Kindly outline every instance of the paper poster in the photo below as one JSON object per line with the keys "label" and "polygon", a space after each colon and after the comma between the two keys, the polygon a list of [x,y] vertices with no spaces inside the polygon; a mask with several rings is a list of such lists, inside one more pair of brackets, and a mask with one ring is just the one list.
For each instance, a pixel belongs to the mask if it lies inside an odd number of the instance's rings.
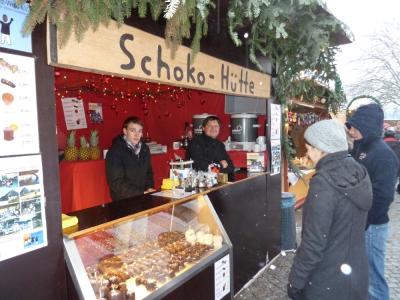
{"label": "paper poster", "polygon": [[100,103],[89,103],[89,113],[90,123],[93,124],[101,124],[103,123],[103,119],[102,104]]}
{"label": "paper poster", "polygon": [[85,112],[82,99],[72,98],[62,98],[62,102],[64,114],[67,130],[73,130],[87,128],[87,125],[85,113]]}
{"label": "paper poster", "polygon": [[47,246],[47,235],[45,213],[45,201],[43,185],[42,164],[40,155],[0,158],[0,261],[13,257]]}
{"label": "paper poster", "polygon": [[281,171],[281,145],[280,140],[271,140],[271,175],[279,174]]}
{"label": "paper poster", "polygon": [[222,258],[214,263],[215,281],[215,300],[219,300],[221,299],[230,292],[230,265],[229,254],[228,254]]}
{"label": "paper poster", "polygon": [[278,104],[271,104],[271,140],[276,139],[281,139],[281,106]]}
{"label": "paper poster", "polygon": [[0,47],[16,50],[32,53],[32,44],[30,35],[26,36],[22,36],[22,31],[23,25],[27,16],[29,12],[29,5],[25,4],[21,6],[17,6],[15,3],[15,0],[0,0]]}
{"label": "paper poster", "polygon": [[246,152],[247,164],[247,171],[250,172],[262,172],[264,171],[265,163],[265,153],[252,152],[248,152],[247,154]]}
{"label": "paper poster", "polygon": [[28,154],[39,152],[38,121],[36,92],[35,71],[34,58],[3,53],[0,53],[0,94],[1,98],[0,105],[0,156]]}

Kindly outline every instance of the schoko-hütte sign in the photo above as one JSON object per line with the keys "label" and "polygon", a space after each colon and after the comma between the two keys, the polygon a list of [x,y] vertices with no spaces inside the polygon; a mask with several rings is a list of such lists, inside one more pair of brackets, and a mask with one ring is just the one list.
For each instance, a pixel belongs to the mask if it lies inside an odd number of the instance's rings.
{"label": "schoko-h\u00fctte sign", "polygon": [[55,45],[56,36],[51,34],[48,42],[49,64],[81,70],[105,73],[121,76],[191,88],[207,90],[226,94],[239,95],[253,97],[266,98],[270,97],[270,76],[218,59],[202,53],[198,53],[193,63],[190,48],[179,46],[174,58],[171,58],[171,51],[166,48],[164,39],[126,25],[119,26],[113,21],[108,27],[100,27],[96,32],[87,32],[82,42],[78,43],[74,38],[70,39],[66,45],[61,48]]}

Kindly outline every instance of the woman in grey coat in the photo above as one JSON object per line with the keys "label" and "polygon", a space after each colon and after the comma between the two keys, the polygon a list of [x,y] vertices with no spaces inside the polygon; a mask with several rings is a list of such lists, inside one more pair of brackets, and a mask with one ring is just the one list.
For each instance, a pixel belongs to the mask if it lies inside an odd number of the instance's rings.
{"label": "woman in grey coat", "polygon": [[316,173],[311,180],[308,194],[303,209],[303,217],[302,240],[297,252],[289,277],[288,294],[291,299],[356,300],[364,300],[368,298],[368,264],[365,247],[365,228],[367,215],[372,203],[372,189],[369,177],[365,168],[348,155],[348,146],[344,126],[334,120],[323,120],[309,127],[305,133],[305,137],[308,157],[316,164]]}

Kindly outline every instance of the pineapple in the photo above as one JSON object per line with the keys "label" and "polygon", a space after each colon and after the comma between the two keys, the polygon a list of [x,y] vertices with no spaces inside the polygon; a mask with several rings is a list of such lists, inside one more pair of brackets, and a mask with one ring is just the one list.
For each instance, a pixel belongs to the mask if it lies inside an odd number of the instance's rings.
{"label": "pineapple", "polygon": [[90,152],[89,145],[86,140],[85,136],[81,136],[80,139],[81,146],[79,152],[79,159],[82,160],[89,160],[90,158]]}
{"label": "pineapple", "polygon": [[99,141],[98,131],[96,130],[91,130],[90,135],[90,159],[95,160],[101,159],[100,158],[100,149],[98,145]]}
{"label": "pineapple", "polygon": [[75,131],[70,131],[67,136],[67,147],[66,147],[64,152],[65,158],[65,160],[70,161],[74,161],[78,159],[78,149],[75,144]]}

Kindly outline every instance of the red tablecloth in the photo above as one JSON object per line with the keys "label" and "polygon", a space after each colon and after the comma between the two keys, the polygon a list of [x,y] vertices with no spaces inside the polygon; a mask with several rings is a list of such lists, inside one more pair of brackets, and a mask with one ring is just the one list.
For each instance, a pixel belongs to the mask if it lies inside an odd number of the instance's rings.
{"label": "red tablecloth", "polygon": [[[106,180],[105,165],[105,160],[93,160],[91,161],[80,161],[74,162],[62,161],[60,164],[60,179],[62,207],[62,212],[67,213],[103,204],[111,201],[108,184]],[[154,185],[156,189],[160,188],[163,178],[169,178],[169,162],[174,159],[176,154],[183,158],[185,157],[185,150],[171,150],[167,153],[151,155],[152,164],[154,176]]]}
{"label": "red tablecloth", "polygon": [[[62,161],[60,164],[60,176],[62,208],[62,213],[67,213],[103,204],[111,201],[111,199],[105,173],[105,160],[94,160],[92,161],[82,161],[72,162]],[[169,150],[168,153],[158,154],[151,155],[152,164],[154,176],[154,188],[159,189],[162,183],[162,178],[169,178],[169,162],[175,158],[175,154],[185,159],[185,150]],[[228,151],[235,167],[246,168],[246,151]]]}
{"label": "red tablecloth", "polygon": [[84,161],[72,162],[62,161],[60,164],[60,183],[61,189],[62,211],[63,213],[67,213],[102,204],[111,201],[109,190],[106,180],[105,167],[105,160],[94,160],[92,161]]}

